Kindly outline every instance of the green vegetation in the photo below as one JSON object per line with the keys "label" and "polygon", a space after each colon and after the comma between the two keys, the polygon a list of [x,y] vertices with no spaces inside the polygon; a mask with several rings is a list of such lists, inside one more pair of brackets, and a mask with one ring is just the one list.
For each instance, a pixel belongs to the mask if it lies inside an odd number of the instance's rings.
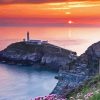
{"label": "green vegetation", "polygon": [[100,94],[94,94],[94,96],[89,100],[100,100]]}
{"label": "green vegetation", "polygon": [[[85,85],[82,87],[80,88],[82,89],[80,89],[76,91],[76,90],[70,95],[68,100],[78,100],[76,99],[87,100],[100,100],[100,75],[97,75],[94,77],[89,81],[83,84]],[[73,98],[74,99],[72,99],[72,98]]]}

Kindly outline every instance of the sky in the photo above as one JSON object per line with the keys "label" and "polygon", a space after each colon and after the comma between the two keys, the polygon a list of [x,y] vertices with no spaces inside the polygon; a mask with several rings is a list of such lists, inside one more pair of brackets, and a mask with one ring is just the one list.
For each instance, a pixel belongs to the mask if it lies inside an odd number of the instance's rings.
{"label": "sky", "polygon": [[0,0],[0,26],[54,26],[52,25],[59,26],[95,26],[100,26],[100,1],[98,0]]}

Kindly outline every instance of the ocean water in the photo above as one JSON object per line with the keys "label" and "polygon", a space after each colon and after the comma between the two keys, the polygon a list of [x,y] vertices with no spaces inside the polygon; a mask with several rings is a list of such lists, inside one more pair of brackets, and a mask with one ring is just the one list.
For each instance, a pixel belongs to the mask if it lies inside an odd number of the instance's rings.
{"label": "ocean water", "polygon": [[35,97],[40,96],[44,96],[49,94],[55,86],[57,82],[57,80],[53,78],[57,73],[47,71],[35,70],[33,67],[29,66],[20,66],[12,65],[0,64],[0,100],[30,100]]}
{"label": "ocean water", "polygon": [[[10,44],[15,42],[22,41],[26,36],[27,31],[31,32],[30,33],[30,37],[31,39],[35,39],[48,40],[49,42],[67,49],[74,51],[76,51],[78,55],[82,54],[90,45],[96,42],[100,41],[100,28],[98,27],[57,27],[0,27],[0,50],[2,50],[8,46]],[[0,100],[29,100],[34,97],[47,95],[51,92],[56,85],[57,81],[54,77],[57,73],[45,71],[34,70],[34,68],[29,66],[18,66],[14,65],[0,64]]]}

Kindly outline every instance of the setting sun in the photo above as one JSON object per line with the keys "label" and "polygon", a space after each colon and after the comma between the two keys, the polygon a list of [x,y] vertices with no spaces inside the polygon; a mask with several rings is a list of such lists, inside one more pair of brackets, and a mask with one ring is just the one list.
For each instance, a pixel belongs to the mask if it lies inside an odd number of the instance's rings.
{"label": "setting sun", "polygon": [[70,24],[74,23],[70,20],[67,22]]}

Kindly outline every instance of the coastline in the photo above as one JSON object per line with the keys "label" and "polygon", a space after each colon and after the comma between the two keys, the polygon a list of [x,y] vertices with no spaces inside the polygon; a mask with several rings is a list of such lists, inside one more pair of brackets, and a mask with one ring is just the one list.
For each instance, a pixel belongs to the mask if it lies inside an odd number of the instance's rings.
{"label": "coastline", "polygon": [[[67,51],[67,50],[61,48],[62,50],[61,54],[60,54],[54,51],[59,47],[53,46],[50,44],[47,44],[49,45],[50,45],[50,49],[51,47],[54,48],[50,50],[53,50],[54,50],[52,55],[52,51],[49,51],[49,49],[43,49],[42,48],[42,52],[43,54],[43,50],[46,50],[45,52],[46,54],[46,59],[44,61],[47,59],[48,59],[47,61],[51,60],[51,59],[57,62],[55,65],[55,63],[46,63],[46,67],[48,64],[51,65],[47,67],[53,68],[50,66],[58,66],[57,63],[59,64],[60,61],[61,66],[56,68],[59,72],[58,73],[58,79],[59,81],[54,89],[51,94],[56,94],[64,98],[65,97],[71,93],[73,91],[78,88],[82,85],[84,85],[83,83],[89,80],[98,73],[97,70],[98,67],[96,68],[94,68],[94,66],[98,66],[98,63],[100,56],[100,51],[98,51],[100,46],[100,42],[98,42],[92,45],[87,49],[85,53],[78,57],[77,57],[75,52],[73,52],[74,55],[73,56],[71,51]],[[25,60],[25,58],[23,57],[26,57],[30,55],[33,57],[28,59],[34,59],[32,60],[32,61],[37,63],[39,60],[40,62],[40,57],[41,56],[35,55],[37,54],[33,55],[32,54],[33,54],[32,52],[26,56],[22,57],[24,60],[23,59],[18,61],[18,58],[16,59],[13,58],[19,57],[21,56],[16,56],[16,54],[12,52],[15,52],[15,50],[18,50],[17,52],[20,51],[22,51],[20,54],[23,52],[22,49],[20,47],[21,43],[24,44],[21,42],[18,43],[16,43],[12,44],[2,51],[0,53],[0,59],[1,63],[2,61],[6,63],[13,62],[11,63],[15,64],[17,60],[17,64],[18,63],[20,62],[23,66],[24,61],[27,62],[27,65],[32,64],[29,60]],[[27,46],[31,47],[30,46],[36,47],[38,46],[33,44],[29,44],[24,46],[26,48]],[[35,50],[40,54],[41,50],[41,49],[39,49]],[[37,58],[39,58],[39,59],[35,59],[34,58],[33,56],[34,56]],[[55,58],[53,57],[56,56],[56,60],[51,58]],[[49,56],[49,60],[47,56],[47,54]],[[63,60],[65,60],[66,61],[62,63]],[[39,45],[38,47],[40,48],[41,46]],[[26,55],[26,54],[24,51],[24,55]],[[42,45],[42,47],[45,46],[45,45]],[[64,51],[65,53],[63,56]],[[46,47],[47,47],[47,45],[46,43]],[[54,68],[52,69],[53,71],[54,69]],[[27,48],[26,51],[28,50]],[[58,51],[60,50],[59,48]],[[24,48],[23,50],[25,50]],[[95,56],[94,54],[95,52]],[[60,60],[59,59],[60,56]],[[69,60],[70,58],[70,62]],[[13,55],[15,56],[12,56]]]}

